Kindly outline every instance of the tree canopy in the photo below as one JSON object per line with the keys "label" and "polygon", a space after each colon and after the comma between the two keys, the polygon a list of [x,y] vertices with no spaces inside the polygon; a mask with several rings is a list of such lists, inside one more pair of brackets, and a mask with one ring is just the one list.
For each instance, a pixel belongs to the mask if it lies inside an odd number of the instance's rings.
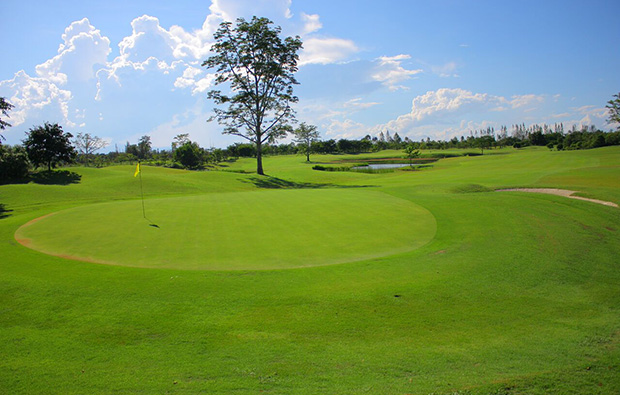
{"label": "tree canopy", "polygon": [[57,165],[63,163],[70,163],[75,159],[76,153],[74,148],[71,144],[70,140],[73,136],[69,133],[65,133],[59,124],[50,124],[46,122],[43,126],[31,128],[24,143],[28,156],[31,162],[36,168],[46,164],[49,171]]}
{"label": "tree canopy", "polygon": [[[0,112],[2,113],[2,117],[5,118],[5,117],[9,117],[8,112],[9,111],[14,107],[11,103],[7,102],[4,97],[0,97]],[[3,130],[7,127],[13,126],[11,124],[5,121],[1,118],[0,119],[0,130]],[[1,134],[0,137],[2,137],[3,138]]]}
{"label": "tree canopy", "polygon": [[303,47],[299,37],[280,38],[281,28],[270,26],[274,23],[266,18],[253,17],[250,22],[240,17],[235,26],[229,22],[223,22],[214,34],[215,43],[211,48],[213,54],[202,65],[216,70],[215,85],[229,83],[231,95],[218,90],[211,90],[207,96],[218,105],[226,105],[226,108],[214,108],[215,115],[208,120],[215,120],[225,127],[223,133],[242,137],[255,144],[257,152],[257,174],[264,174],[262,164],[262,145],[268,142],[272,142],[286,135],[290,128],[287,123],[294,120],[294,112],[290,105],[298,101],[297,97],[293,95],[293,85],[298,84],[293,74],[297,71],[298,51]]}
{"label": "tree canopy", "polygon": [[608,122],[613,123],[619,124],[618,127],[620,130],[620,93],[613,95],[614,99],[608,101],[606,107],[609,111],[609,115]]}

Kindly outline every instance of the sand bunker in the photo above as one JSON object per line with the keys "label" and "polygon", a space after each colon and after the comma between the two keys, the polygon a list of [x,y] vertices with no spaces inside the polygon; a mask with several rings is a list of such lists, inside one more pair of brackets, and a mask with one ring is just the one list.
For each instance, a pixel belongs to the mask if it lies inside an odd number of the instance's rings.
{"label": "sand bunker", "polygon": [[528,192],[537,193],[541,193],[557,195],[575,199],[587,201],[612,207],[619,207],[618,204],[611,202],[588,198],[577,196],[572,195],[578,191],[566,190],[562,189],[544,188],[514,188],[510,189],[503,189],[495,190],[500,192],[505,191]]}

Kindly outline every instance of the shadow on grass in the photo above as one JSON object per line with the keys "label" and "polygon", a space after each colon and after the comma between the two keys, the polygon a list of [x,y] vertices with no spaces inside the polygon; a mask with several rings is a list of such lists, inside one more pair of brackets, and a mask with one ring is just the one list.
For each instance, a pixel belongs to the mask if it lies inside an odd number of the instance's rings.
{"label": "shadow on grass", "polygon": [[13,210],[6,209],[5,205],[1,203],[0,204],[0,219],[3,219],[8,217],[12,214],[10,214]]}
{"label": "shadow on grass", "polygon": [[357,188],[374,187],[371,185],[343,185],[328,183],[320,183],[296,182],[265,175],[261,177],[252,177],[248,179],[242,179],[241,182],[254,184],[257,188],[272,189],[308,189],[331,188]]}
{"label": "shadow on grass", "polygon": [[29,180],[37,184],[52,185],[63,185],[76,184],[81,181],[81,175],[74,172],[67,170],[46,171],[48,170],[30,174]]}
{"label": "shadow on grass", "polygon": [[31,182],[44,185],[63,185],[76,184],[81,181],[81,175],[68,170],[51,170],[53,171],[43,170],[43,171],[32,173],[25,177],[17,179],[4,179],[0,180],[0,185],[19,184],[27,184]]}

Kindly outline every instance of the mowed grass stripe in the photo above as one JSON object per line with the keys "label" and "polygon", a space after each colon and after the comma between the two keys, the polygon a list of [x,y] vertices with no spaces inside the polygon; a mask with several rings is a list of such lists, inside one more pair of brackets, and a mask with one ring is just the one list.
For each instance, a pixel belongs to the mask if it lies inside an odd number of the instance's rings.
{"label": "mowed grass stripe", "polygon": [[333,264],[383,256],[412,250],[425,244],[433,238],[436,230],[435,220],[430,212],[412,202],[376,191],[360,189],[323,189],[319,190],[292,190],[213,194],[149,200],[145,202],[148,220],[143,219],[140,201],[127,201],[83,206],[62,211],[20,227],[15,237],[29,247],[48,254],[93,262],[141,267],[210,270],[246,270],[275,269]]}

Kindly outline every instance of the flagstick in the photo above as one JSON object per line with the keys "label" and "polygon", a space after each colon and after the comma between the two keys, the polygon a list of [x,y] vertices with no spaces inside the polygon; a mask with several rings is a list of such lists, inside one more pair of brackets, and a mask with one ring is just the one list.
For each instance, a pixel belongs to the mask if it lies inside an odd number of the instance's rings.
{"label": "flagstick", "polygon": [[[143,214],[143,216],[146,220],[144,201],[143,188],[142,179],[142,175],[141,177],[142,171],[141,167],[140,165],[140,170],[138,174],[139,174],[141,190],[141,195]],[[138,166],[140,163],[141,162],[138,162]]]}

